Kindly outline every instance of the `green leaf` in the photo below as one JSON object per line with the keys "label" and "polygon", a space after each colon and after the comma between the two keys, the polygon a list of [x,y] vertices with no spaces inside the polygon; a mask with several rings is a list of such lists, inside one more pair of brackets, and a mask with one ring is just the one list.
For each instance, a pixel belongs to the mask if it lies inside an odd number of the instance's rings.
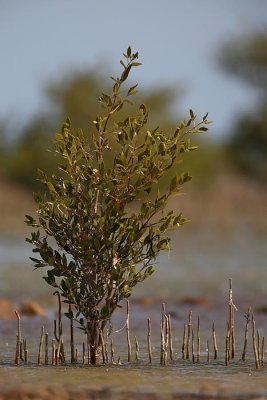
{"label": "green leaf", "polygon": [[131,55],[131,49],[130,45],[127,49],[127,57],[130,57]]}
{"label": "green leaf", "polygon": [[128,90],[127,94],[130,95],[137,93],[137,91],[135,91],[135,90],[138,85],[139,84],[137,84],[133,86]]}
{"label": "green leaf", "polygon": [[110,311],[109,307],[105,306],[101,309],[101,316],[102,318],[106,318],[110,316]]}
{"label": "green leaf", "polygon": [[97,237],[94,237],[93,240],[93,246],[94,250],[99,251],[100,249],[100,243]]}
{"label": "green leaf", "polygon": [[46,183],[48,188],[50,192],[51,193],[56,192],[55,188],[52,182],[48,182]]}
{"label": "green leaf", "polygon": [[[64,314],[68,319],[72,320],[74,317],[73,313],[71,312],[72,313],[68,312],[65,312]],[[65,301],[64,302],[65,304]]]}
{"label": "green leaf", "polygon": [[121,82],[123,82],[127,79],[131,69],[131,65],[129,65],[123,72],[121,76]]}
{"label": "green leaf", "polygon": [[61,286],[62,290],[66,293],[68,293],[69,289],[70,289],[70,287],[68,279],[63,279],[65,280],[61,280]]}
{"label": "green leaf", "polygon": [[59,132],[55,134],[55,140],[58,141],[62,141],[63,140],[63,136],[62,133]]}
{"label": "green leaf", "polygon": [[142,103],[139,107],[139,110],[143,113],[141,114],[146,114],[147,110],[145,105],[143,104]]}
{"label": "green leaf", "polygon": [[42,195],[39,193],[35,193],[34,191],[33,196],[33,197],[35,201],[37,204],[42,202]]}
{"label": "green leaf", "polygon": [[40,259],[32,258],[34,257],[29,257],[31,261],[32,261],[37,264],[42,264],[42,261]]}
{"label": "green leaf", "polygon": [[71,125],[71,121],[69,117],[67,117],[66,120],[65,124],[68,129],[70,129]]}
{"label": "green leaf", "polygon": [[191,146],[187,149],[190,151],[193,151],[198,149],[198,146]]}
{"label": "green leaf", "polygon": [[25,216],[26,218],[25,222],[27,225],[31,225],[35,224],[35,222],[34,218],[26,214]]}
{"label": "green leaf", "polygon": [[190,181],[193,178],[187,173],[189,172],[184,172],[186,173],[182,173],[179,179],[179,184],[181,185],[185,183]]}
{"label": "green leaf", "polygon": [[207,119],[209,113],[207,112],[203,118],[203,122],[205,122]]}

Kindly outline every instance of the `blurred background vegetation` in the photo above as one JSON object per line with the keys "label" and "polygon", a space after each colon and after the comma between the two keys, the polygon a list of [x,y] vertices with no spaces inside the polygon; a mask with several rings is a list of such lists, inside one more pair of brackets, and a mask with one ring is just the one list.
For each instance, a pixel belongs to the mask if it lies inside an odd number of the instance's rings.
{"label": "blurred background vegetation", "polygon": [[[218,66],[225,72],[243,80],[246,84],[251,85],[260,93],[259,102],[251,111],[237,116],[235,123],[226,139],[222,141],[214,140],[211,134],[197,139],[200,145],[200,150],[196,156],[186,160],[186,166],[200,183],[206,183],[221,170],[227,169],[233,169],[247,178],[265,185],[267,180],[267,31],[225,43],[221,48],[217,58]],[[30,190],[37,190],[36,172],[37,168],[41,168],[50,173],[55,170],[55,157],[47,150],[52,149],[52,138],[67,116],[71,118],[73,127],[82,128],[85,132],[94,129],[93,120],[101,112],[97,100],[102,91],[108,91],[108,71],[96,68],[91,70],[68,73],[59,80],[50,82],[45,86],[44,95],[47,105],[45,109],[28,121],[27,125],[22,127],[16,127],[16,135],[12,135],[13,140],[9,140],[10,127],[7,120],[0,121],[0,154],[1,178],[23,185]],[[181,90],[166,86],[155,89],[141,90],[134,100],[136,106],[142,102],[146,104],[150,112],[150,123],[152,127],[160,125],[164,131],[172,129],[183,115],[174,115],[171,110],[173,102],[183,95]],[[130,106],[122,112],[122,118],[129,113],[134,113],[136,107]]]}
{"label": "blurred background vegetation", "polygon": [[266,186],[267,180],[267,31],[240,38],[225,44],[222,48],[222,52],[218,58],[219,66],[226,72],[242,80],[259,92],[259,103],[255,104],[251,112],[239,115],[230,133],[229,139],[226,144],[227,153],[229,162],[240,172],[253,180],[259,181]]}
{"label": "blurred background vegetation", "polygon": [[[206,219],[210,212],[210,219],[216,221],[215,215],[221,212],[212,206],[213,196],[216,204],[223,209],[225,201],[233,211],[226,212],[231,221],[236,212],[235,206],[240,200],[243,204],[245,198],[256,205],[265,201],[267,174],[267,31],[237,38],[225,43],[221,46],[216,57],[217,66],[225,73],[242,80],[260,94],[258,103],[248,111],[237,116],[234,124],[224,140],[213,139],[212,134],[200,136],[195,140],[200,146],[199,151],[185,160],[183,168],[189,171],[194,177],[190,190],[197,191],[198,200],[197,205],[194,197],[183,205],[190,216],[199,215],[204,206]],[[108,77],[110,72],[98,67],[90,70],[69,72],[58,79],[47,83],[44,90],[45,104],[44,110],[33,116],[26,125],[11,127],[7,118],[0,121],[0,179],[2,183],[2,210],[9,207],[13,197],[8,194],[7,183],[16,184],[16,188],[31,193],[41,188],[36,178],[36,169],[40,168],[51,174],[55,170],[56,160],[53,154],[53,137],[67,116],[71,119],[73,127],[82,128],[85,133],[95,128],[92,122],[101,111],[97,99],[103,91],[108,92],[110,83]],[[122,110],[122,117],[134,112],[136,107],[143,101],[150,111],[150,121],[151,127],[159,126],[166,131],[173,129],[180,118],[188,117],[184,115],[173,115],[172,103],[183,96],[183,91],[166,85],[155,89],[141,90],[134,99],[135,105]],[[246,213],[248,209],[243,205],[237,205]],[[16,131],[9,135],[12,129]]]}

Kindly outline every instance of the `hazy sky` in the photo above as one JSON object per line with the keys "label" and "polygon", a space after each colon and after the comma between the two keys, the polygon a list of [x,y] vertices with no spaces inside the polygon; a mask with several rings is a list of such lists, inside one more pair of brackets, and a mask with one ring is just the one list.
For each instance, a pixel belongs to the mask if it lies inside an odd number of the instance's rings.
{"label": "hazy sky", "polygon": [[113,73],[121,54],[129,44],[140,53],[143,67],[135,70],[133,80],[138,81],[141,87],[157,84],[182,85],[187,91],[179,106],[179,112],[192,108],[201,115],[208,111],[214,123],[213,130],[216,134],[224,135],[237,112],[251,107],[255,98],[253,91],[240,82],[226,75],[216,67],[215,55],[223,41],[235,36],[267,26],[267,0],[123,0],[0,0],[0,48],[1,52],[0,73],[0,117],[8,115],[15,123],[24,120],[42,107],[42,88],[47,80],[60,77],[64,71],[85,68],[104,60],[109,64],[105,67]]}

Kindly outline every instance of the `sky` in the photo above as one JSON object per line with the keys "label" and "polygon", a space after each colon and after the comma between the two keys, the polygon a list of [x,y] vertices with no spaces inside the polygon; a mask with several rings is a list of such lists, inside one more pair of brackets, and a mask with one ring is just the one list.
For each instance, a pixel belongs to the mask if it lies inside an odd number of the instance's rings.
{"label": "sky", "polygon": [[46,82],[62,77],[69,70],[80,70],[89,68],[103,62],[111,74],[115,71],[122,53],[131,44],[132,50],[139,51],[143,67],[134,70],[133,80],[139,83],[140,88],[167,85],[171,87],[182,87],[185,91],[180,101],[175,106],[180,115],[191,107],[201,117],[208,111],[213,123],[213,134],[219,138],[226,137],[237,113],[251,109],[257,97],[253,90],[242,82],[234,79],[221,71],[216,62],[216,57],[223,42],[267,26],[267,0],[261,0],[107,0],[0,0],[0,49],[1,53],[0,72],[0,118],[7,118],[15,124],[23,124],[33,115],[44,107],[43,89]]}

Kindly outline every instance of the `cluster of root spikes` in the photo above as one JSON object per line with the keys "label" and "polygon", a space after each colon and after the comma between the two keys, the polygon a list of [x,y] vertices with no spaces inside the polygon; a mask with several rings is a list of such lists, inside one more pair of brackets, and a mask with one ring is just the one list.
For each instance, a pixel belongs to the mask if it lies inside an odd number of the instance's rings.
{"label": "cluster of root spikes", "polygon": [[[82,354],[79,355],[79,351],[74,342],[74,321],[70,318],[70,360],[68,361],[66,356],[63,337],[61,303],[61,296],[57,291],[59,309],[58,316],[58,320],[54,320],[54,336],[50,342],[48,334],[42,326],[37,356],[36,359],[37,365],[65,365],[69,362],[74,365],[80,364],[84,365],[92,364],[90,356],[90,346],[87,342],[82,344]],[[215,323],[213,321],[211,329],[211,336],[212,340],[205,341],[205,356],[201,350],[200,323],[200,319],[198,315],[196,330],[192,323],[192,311],[189,311],[188,320],[184,325],[183,334],[181,340],[181,347],[179,350],[181,360],[187,360],[194,364],[202,362],[210,362],[218,359],[218,349],[216,337]],[[165,302],[163,303],[160,324],[160,354],[153,354],[154,348],[151,343],[151,321],[149,317],[147,320],[147,340],[146,363],[151,364],[160,362],[160,366],[166,366],[171,362],[175,360],[175,354],[173,346],[173,338],[171,318],[170,314],[166,314]],[[249,326],[250,322],[252,326],[252,343],[256,369],[264,368],[264,337],[260,336],[259,332],[256,328],[256,323],[250,307],[245,315],[244,338],[243,349],[241,358],[243,362],[246,360],[249,332]],[[223,360],[225,366],[229,366],[236,355],[235,320],[235,314],[236,308],[233,302],[232,281],[230,278],[229,283],[229,315],[225,338],[225,346],[220,353],[224,355]],[[15,359],[15,365],[29,364],[29,352],[26,340],[22,338],[21,331],[21,319],[18,311],[15,311],[17,319],[17,325]],[[115,361],[114,343],[107,328],[105,339],[101,333],[102,340],[100,350],[99,364],[120,364],[123,362],[119,356]],[[126,332],[127,356],[127,363],[140,361],[140,347],[136,336],[134,336],[134,349],[132,349],[130,330],[130,311],[129,302],[127,302],[127,316],[124,328]]]}

